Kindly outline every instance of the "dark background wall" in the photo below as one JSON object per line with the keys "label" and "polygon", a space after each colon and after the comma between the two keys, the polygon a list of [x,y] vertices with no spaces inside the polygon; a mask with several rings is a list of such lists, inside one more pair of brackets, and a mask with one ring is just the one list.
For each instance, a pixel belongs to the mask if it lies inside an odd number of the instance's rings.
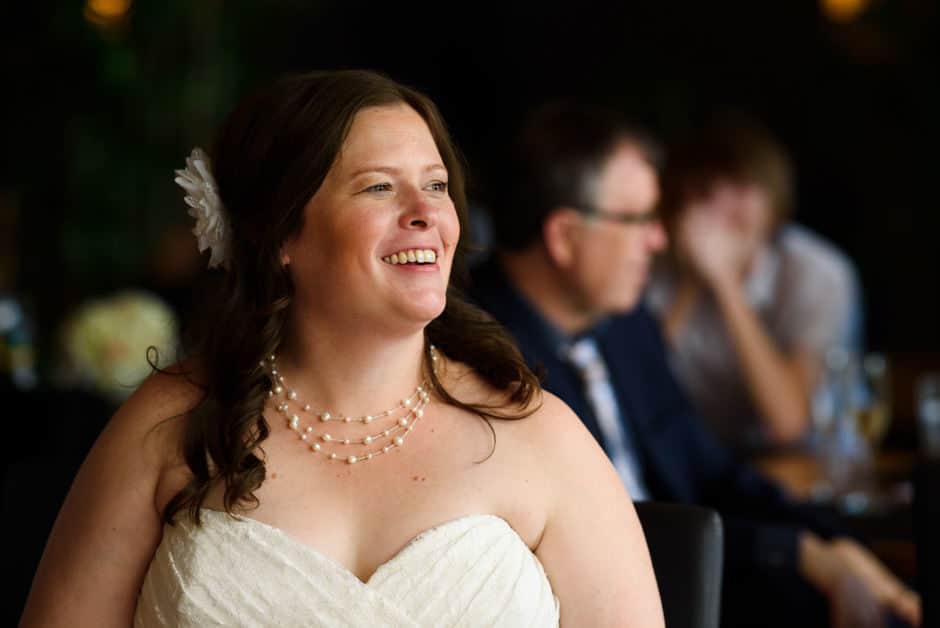
{"label": "dark background wall", "polygon": [[[940,248],[933,243],[940,226],[937,201],[931,191],[936,158],[938,95],[935,63],[927,51],[936,37],[936,9],[931,3],[899,2],[873,4],[854,21],[841,23],[827,19],[818,4],[810,2],[732,3],[568,3],[538,10],[507,5],[499,9],[475,10],[441,21],[418,9],[389,23],[384,18],[367,19],[352,42],[344,29],[297,51],[300,64],[382,66],[429,89],[437,97],[470,160],[477,185],[485,191],[489,171],[518,115],[542,99],[557,96],[579,97],[620,107],[668,140],[716,110],[732,108],[748,111],[766,121],[793,154],[798,176],[798,219],[842,245],[858,262],[868,298],[870,344],[886,351],[913,351],[940,348],[937,272],[940,267]],[[370,15],[363,7],[351,7],[344,15]]]}
{"label": "dark background wall", "polygon": [[765,121],[793,154],[798,177],[798,219],[842,246],[858,262],[866,292],[870,347],[891,352],[940,352],[940,301],[938,289],[940,214],[933,189],[939,105],[934,51],[937,34],[937,4],[923,0],[855,0],[861,11],[849,19],[832,19],[822,3],[804,1],[695,3],[436,4],[278,1],[265,2],[177,1],[132,4],[128,13],[111,19],[94,12],[108,2],[21,3],[5,10],[1,49],[5,67],[2,150],[0,287],[15,287],[31,307],[42,335],[49,335],[61,313],[86,296],[138,281],[149,272],[150,254],[168,228],[187,222],[171,176],[193,144],[207,142],[216,123],[248,87],[286,69],[368,67],[383,70],[430,93],[439,104],[471,166],[471,194],[484,200],[507,135],[525,110],[547,97],[576,97],[619,107],[667,141],[714,111],[729,107],[748,111]]}

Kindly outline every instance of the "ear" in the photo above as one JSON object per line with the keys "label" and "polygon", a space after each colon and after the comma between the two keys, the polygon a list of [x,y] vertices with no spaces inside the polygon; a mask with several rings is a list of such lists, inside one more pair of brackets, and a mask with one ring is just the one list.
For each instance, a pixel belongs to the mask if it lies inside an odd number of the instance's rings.
{"label": "ear", "polygon": [[282,247],[280,251],[280,259],[282,266],[288,266],[290,263],[290,256],[285,247]]}
{"label": "ear", "polygon": [[563,268],[569,268],[576,259],[581,240],[583,223],[581,214],[575,210],[563,207],[552,210],[543,222],[542,234],[544,244],[549,256],[555,264]]}

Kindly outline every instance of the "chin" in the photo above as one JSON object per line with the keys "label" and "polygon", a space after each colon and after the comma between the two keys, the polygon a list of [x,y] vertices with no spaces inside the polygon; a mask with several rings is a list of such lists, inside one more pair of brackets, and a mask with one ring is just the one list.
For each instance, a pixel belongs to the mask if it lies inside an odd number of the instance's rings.
{"label": "chin", "polygon": [[411,300],[400,309],[401,314],[409,319],[426,325],[441,315],[446,306],[446,297],[441,295],[433,298],[429,296],[419,299]]}
{"label": "chin", "polygon": [[612,314],[623,314],[632,311],[639,303],[639,295],[634,295],[629,298],[620,298],[610,303],[607,311]]}

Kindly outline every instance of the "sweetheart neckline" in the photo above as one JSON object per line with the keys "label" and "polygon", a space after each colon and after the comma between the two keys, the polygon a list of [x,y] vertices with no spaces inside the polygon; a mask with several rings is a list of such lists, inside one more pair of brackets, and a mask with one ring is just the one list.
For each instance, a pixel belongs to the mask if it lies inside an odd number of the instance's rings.
{"label": "sweetheart neckline", "polygon": [[[400,560],[406,552],[419,542],[456,524],[475,519],[489,519],[499,523],[509,530],[511,534],[531,552],[531,550],[522,538],[507,520],[497,515],[486,513],[477,513],[460,516],[430,527],[416,534],[387,560],[379,564],[368,578],[364,580],[346,566],[330,556],[308,544],[301,541],[282,529],[254,518],[236,514],[235,522],[245,522],[269,531],[277,535],[292,545],[297,546],[314,557],[333,566],[337,570],[363,587],[369,587],[378,574]],[[210,513],[214,516],[230,518],[228,513],[213,508],[203,507],[199,513]]]}

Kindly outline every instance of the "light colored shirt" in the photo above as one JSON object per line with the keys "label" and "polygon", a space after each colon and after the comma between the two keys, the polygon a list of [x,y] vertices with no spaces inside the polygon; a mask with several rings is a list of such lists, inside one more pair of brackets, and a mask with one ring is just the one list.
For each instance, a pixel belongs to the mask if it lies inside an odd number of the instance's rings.
{"label": "light colored shirt", "polygon": [[[746,297],[777,347],[786,353],[800,348],[822,357],[834,347],[858,348],[860,332],[860,310],[856,272],[850,260],[832,244],[801,226],[788,223],[760,253],[744,285]],[[670,348],[672,366],[700,414],[725,443],[740,451],[752,451],[768,444],[730,336],[713,297],[705,292],[697,302]],[[645,298],[649,306],[662,319],[675,296],[677,279],[673,269],[664,264],[657,264]]]}

